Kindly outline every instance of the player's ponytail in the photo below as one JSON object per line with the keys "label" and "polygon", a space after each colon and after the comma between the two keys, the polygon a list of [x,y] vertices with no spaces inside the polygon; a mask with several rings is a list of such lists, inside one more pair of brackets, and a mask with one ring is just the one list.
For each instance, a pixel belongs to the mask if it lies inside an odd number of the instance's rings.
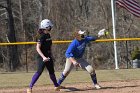
{"label": "player's ponytail", "polygon": [[75,39],[79,34],[78,33],[79,29],[75,29],[72,35]]}

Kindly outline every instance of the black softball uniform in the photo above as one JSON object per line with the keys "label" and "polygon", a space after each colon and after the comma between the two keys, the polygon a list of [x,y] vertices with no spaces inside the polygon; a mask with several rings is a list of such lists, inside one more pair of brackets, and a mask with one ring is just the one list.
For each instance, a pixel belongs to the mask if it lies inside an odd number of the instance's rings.
{"label": "black softball uniform", "polygon": [[53,63],[51,51],[52,41],[51,37],[49,33],[45,34],[41,34],[37,41],[37,42],[41,44],[41,50],[44,55],[45,56],[50,58],[50,60],[46,62],[43,62],[43,58],[38,54],[37,58],[38,64],[38,68],[37,72],[41,74],[46,66],[47,70],[48,68],[49,74],[53,74],[54,72],[54,64]]}

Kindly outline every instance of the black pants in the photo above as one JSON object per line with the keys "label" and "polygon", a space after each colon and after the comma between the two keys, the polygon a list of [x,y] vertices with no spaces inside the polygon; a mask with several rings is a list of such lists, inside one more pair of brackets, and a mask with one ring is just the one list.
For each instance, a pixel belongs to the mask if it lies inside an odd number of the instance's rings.
{"label": "black pants", "polygon": [[43,71],[45,67],[46,67],[49,73],[50,74],[54,74],[54,64],[52,58],[50,56],[50,61],[44,62],[42,58],[43,57],[38,56],[37,59],[37,72],[40,74],[42,74]]}

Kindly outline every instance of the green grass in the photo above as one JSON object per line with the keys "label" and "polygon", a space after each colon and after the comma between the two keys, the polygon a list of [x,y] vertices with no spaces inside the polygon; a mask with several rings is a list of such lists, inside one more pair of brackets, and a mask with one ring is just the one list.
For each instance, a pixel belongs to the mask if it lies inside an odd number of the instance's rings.
{"label": "green grass", "polygon": [[[108,81],[125,80],[131,80],[140,79],[140,69],[120,69],[116,70],[96,70],[98,81]],[[15,72],[11,73],[0,73],[0,88],[8,88],[19,87],[17,88],[27,87],[29,84],[34,73],[35,72],[24,73],[26,72]],[[85,71],[72,71],[68,77],[66,79],[64,83],[65,84],[69,83],[69,84],[85,82],[91,82],[91,80],[89,74]],[[51,80],[50,80],[48,75],[47,72],[44,71],[40,78],[39,79],[36,84],[37,86],[41,86],[49,84],[52,84]],[[58,77],[59,79],[59,77],[61,73],[62,72],[56,72],[57,79]]]}

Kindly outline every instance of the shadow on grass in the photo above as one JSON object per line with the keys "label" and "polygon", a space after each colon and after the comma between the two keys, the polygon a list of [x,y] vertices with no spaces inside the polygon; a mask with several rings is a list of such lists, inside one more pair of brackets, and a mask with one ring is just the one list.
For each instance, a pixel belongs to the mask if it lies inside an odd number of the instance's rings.
{"label": "shadow on grass", "polygon": [[[65,89],[61,89],[63,90],[61,91],[68,92],[81,91],[82,92],[83,91],[96,90],[98,89],[96,89],[91,87],[84,89],[80,89],[73,87],[66,87]],[[127,86],[113,87],[103,87],[100,89],[98,90],[111,89],[118,89],[127,88],[131,87],[129,88],[136,87],[140,87],[140,85],[137,85],[133,86]]]}
{"label": "shadow on grass", "polygon": [[66,87],[65,89],[61,89],[61,91],[68,92],[81,91],[94,90],[94,88],[92,88],[80,89],[73,87]]}
{"label": "shadow on grass", "polygon": [[131,87],[129,88],[136,87],[140,87],[140,85],[136,85],[132,86],[126,86],[114,87],[102,87],[102,89],[118,89],[127,88]]}

